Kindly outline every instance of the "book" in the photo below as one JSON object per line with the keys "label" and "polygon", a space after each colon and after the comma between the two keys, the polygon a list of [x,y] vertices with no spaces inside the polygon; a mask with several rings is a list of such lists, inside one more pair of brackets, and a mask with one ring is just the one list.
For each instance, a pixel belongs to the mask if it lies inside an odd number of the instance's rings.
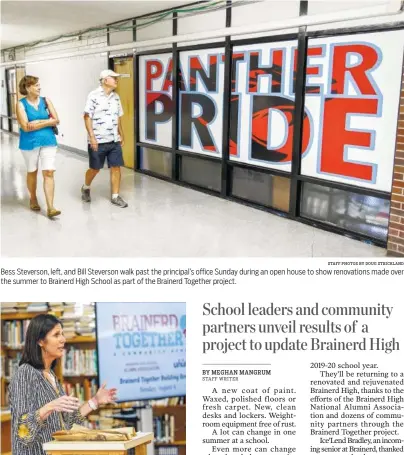
{"label": "book", "polygon": [[97,375],[97,358],[95,349],[78,349],[71,345],[66,351],[65,355],[63,359],[62,368],[62,372],[63,376],[82,376]]}
{"label": "book", "polygon": [[27,312],[47,312],[49,309],[48,304],[45,302],[41,302],[37,303],[29,303],[27,307]]}

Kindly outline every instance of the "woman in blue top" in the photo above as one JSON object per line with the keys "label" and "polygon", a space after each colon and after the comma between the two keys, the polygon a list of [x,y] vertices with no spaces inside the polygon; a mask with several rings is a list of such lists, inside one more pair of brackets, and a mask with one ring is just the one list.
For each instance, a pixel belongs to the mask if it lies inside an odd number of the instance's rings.
{"label": "woman in blue top", "polygon": [[50,219],[62,213],[53,206],[54,194],[54,179],[55,163],[57,147],[57,141],[52,127],[56,126],[59,122],[58,116],[52,103],[49,99],[40,97],[40,86],[38,77],[26,76],[21,79],[19,86],[20,93],[26,96],[17,103],[17,117],[20,127],[20,137],[19,146],[25,160],[27,168],[27,185],[30,196],[30,206],[31,210],[37,211],[41,210],[36,196],[38,164],[40,159],[44,181],[44,190],[47,206],[47,214]]}

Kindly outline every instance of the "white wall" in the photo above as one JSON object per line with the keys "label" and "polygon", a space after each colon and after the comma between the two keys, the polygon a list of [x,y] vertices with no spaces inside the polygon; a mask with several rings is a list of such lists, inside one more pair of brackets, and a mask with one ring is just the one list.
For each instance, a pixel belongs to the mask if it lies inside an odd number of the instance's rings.
{"label": "white wall", "polygon": [[26,73],[39,77],[41,86],[41,94],[50,98],[55,106],[60,119],[59,133],[58,142],[62,145],[66,145],[84,151],[87,149],[87,138],[84,125],[83,116],[83,112],[87,96],[90,91],[95,89],[98,85],[98,79],[100,71],[107,68],[108,65],[106,53],[95,55],[65,59],[53,60],[42,62],[35,64],[27,64],[26,69]]}
{"label": "white wall", "polygon": [[15,60],[17,61],[18,60],[23,60],[25,57],[25,50],[23,49],[18,49],[17,51],[16,49],[15,58],[16,56]]}
{"label": "white wall", "polygon": [[[133,40],[133,32],[131,28],[132,26],[132,20],[124,22],[120,22],[122,23],[112,25],[110,29],[110,45],[120,44],[130,42],[134,41]],[[127,30],[121,31],[115,31],[111,28],[114,27],[118,27],[127,28]]]}
{"label": "white wall", "polygon": [[[123,27],[128,28],[128,30],[120,31],[112,31],[110,28],[110,34],[109,41],[110,45],[116,45],[121,44],[128,43],[133,41],[133,37],[132,20],[124,22],[118,24],[114,24],[115,27]],[[115,53],[118,54],[129,53],[130,55],[133,51],[133,47],[127,49],[123,49]]]}
{"label": "white wall", "polygon": [[[142,41],[156,39],[160,38],[171,37],[173,29],[172,15],[168,15],[165,20],[159,23],[153,24],[143,28],[137,28],[137,33],[136,35],[137,41]],[[162,45],[145,48],[144,47],[139,50],[142,52],[148,50],[166,48],[171,48],[173,44],[167,44],[166,46]],[[151,18],[146,18],[137,20],[137,26],[141,27],[146,23],[151,21]]]}
{"label": "white wall", "polygon": [[[300,4],[300,0],[266,0],[258,3],[253,3],[246,5],[234,7],[232,11],[232,26],[239,26],[248,25],[254,23],[259,24],[264,22],[285,20],[299,17]],[[240,35],[232,37],[232,39],[236,40],[269,36],[278,35],[289,33],[297,33],[297,28],[290,28],[279,31],[269,32],[256,34]]]}
{"label": "white wall", "polygon": [[370,7],[384,5],[389,3],[389,0],[340,0],[336,2],[332,1],[318,0],[309,0],[308,9],[308,15],[346,11]]}
{"label": "white wall", "polygon": [[[310,15],[316,15],[337,12],[346,12],[346,17],[353,16],[352,11],[361,9],[369,11],[374,7],[378,7],[391,3],[391,0],[358,0],[354,1],[350,0],[339,0],[338,2],[334,2],[321,0],[309,0],[308,13]],[[365,19],[352,20],[323,25],[312,26],[308,27],[308,31],[325,30],[340,28],[366,26],[389,23],[404,20],[404,13],[400,13],[402,14],[391,16],[377,17]]]}
{"label": "white wall", "polygon": [[[300,4],[299,0],[265,0],[264,2],[254,3],[233,8],[232,13],[232,26],[237,26],[273,21],[285,20],[299,17]],[[312,16],[345,11],[348,18],[351,15],[353,10],[363,9],[367,11],[372,8],[389,4],[391,0],[339,0],[335,1],[327,0],[309,0],[308,7],[308,15]],[[390,23],[404,20],[404,12],[396,16],[377,17],[369,19],[360,19],[352,21],[341,22],[325,25],[312,26],[308,27],[308,31],[322,30],[378,24]],[[277,35],[288,33],[297,32],[297,28],[257,34],[236,36],[231,38],[235,40],[247,38],[254,38]]]}
{"label": "white wall", "polygon": [[[200,14],[192,17],[186,17],[186,14],[178,14],[178,27],[177,31],[178,35],[195,33],[200,32],[205,32],[212,30],[223,28],[226,26],[226,14],[225,10],[221,10],[212,12]],[[225,40],[216,38],[200,41],[192,41],[179,43],[178,46],[181,47],[192,45],[208,43],[212,42],[217,43]]]}

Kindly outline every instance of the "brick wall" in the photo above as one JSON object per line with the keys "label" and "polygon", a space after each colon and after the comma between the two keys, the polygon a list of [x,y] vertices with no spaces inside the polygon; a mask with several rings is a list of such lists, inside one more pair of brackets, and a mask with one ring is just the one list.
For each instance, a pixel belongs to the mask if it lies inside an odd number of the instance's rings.
{"label": "brick wall", "polygon": [[396,148],[391,203],[388,238],[388,255],[395,256],[404,256],[404,73],[402,79],[400,106],[397,134]]}

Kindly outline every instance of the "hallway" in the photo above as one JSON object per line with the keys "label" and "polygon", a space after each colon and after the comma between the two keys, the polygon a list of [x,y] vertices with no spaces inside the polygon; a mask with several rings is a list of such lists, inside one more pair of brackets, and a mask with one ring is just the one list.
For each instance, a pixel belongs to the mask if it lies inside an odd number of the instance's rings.
{"label": "hallway", "polygon": [[58,219],[50,220],[46,217],[44,197],[42,187],[42,175],[38,179],[38,198],[43,210],[39,213],[31,212],[28,207],[29,200],[25,182],[25,168],[23,159],[18,149],[18,137],[1,132],[2,159],[1,164],[1,194],[2,206],[1,229],[1,255],[8,257],[74,256],[89,257],[244,257],[367,257],[386,256],[384,249],[321,230],[255,209],[214,197],[124,169],[122,177],[121,194],[130,206],[124,210],[109,203],[109,173],[106,169],[97,176],[92,186],[92,204],[86,204],[81,201],[80,191],[88,159],[60,149],[57,158],[55,207],[63,211]]}

